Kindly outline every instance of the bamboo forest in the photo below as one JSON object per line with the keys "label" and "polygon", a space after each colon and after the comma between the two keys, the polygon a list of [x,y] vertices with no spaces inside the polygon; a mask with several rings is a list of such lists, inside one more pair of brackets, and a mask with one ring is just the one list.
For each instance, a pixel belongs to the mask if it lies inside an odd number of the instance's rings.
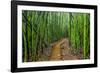
{"label": "bamboo forest", "polygon": [[44,11],[26,10],[22,10],[22,61],[25,62],[30,62],[47,61],[51,61],[68,60],[77,60],[90,59],[90,14],[88,13],[70,12],[48,11]]}

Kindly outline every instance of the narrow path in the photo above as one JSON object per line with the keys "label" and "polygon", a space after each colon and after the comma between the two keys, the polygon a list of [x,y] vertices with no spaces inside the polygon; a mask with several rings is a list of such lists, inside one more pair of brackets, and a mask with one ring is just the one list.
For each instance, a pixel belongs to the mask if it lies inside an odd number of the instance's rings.
{"label": "narrow path", "polygon": [[70,52],[70,50],[68,40],[67,38],[63,38],[65,39],[60,39],[62,40],[55,42],[57,43],[54,43],[51,49],[51,52],[49,60],[55,61],[60,60],[72,60],[77,59],[77,57],[72,55]]}

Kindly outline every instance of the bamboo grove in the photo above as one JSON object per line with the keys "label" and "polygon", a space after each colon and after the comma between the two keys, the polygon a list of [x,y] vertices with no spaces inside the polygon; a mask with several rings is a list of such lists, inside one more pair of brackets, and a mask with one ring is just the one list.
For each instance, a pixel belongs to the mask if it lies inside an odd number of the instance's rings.
{"label": "bamboo grove", "polygon": [[23,58],[23,62],[39,61],[39,56],[45,53],[46,50],[50,50],[47,48],[50,47],[52,43],[53,43],[61,39],[62,38],[68,38],[70,44],[69,44],[73,54],[77,55],[81,53],[82,55],[82,59],[88,59],[90,55],[90,14],[88,13],[83,13],[67,12],[58,12],[42,11],[35,11],[23,10],[22,13],[22,44],[23,52],[22,50]]}

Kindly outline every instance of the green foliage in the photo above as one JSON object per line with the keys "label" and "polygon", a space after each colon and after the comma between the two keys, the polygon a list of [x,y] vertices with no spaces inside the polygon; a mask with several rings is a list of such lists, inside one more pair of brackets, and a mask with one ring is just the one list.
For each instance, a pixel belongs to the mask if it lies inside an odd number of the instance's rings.
{"label": "green foliage", "polygon": [[75,54],[76,53],[79,54],[82,49],[83,53],[82,51],[83,57],[84,58],[88,58],[89,54],[90,41],[90,37],[89,33],[90,30],[89,23],[90,25],[89,21],[90,15],[86,13],[78,13],[62,12],[57,12],[41,11],[31,11],[23,10],[22,13],[22,36],[23,40],[22,38],[23,43],[22,41],[23,47],[23,62],[37,61],[39,60],[39,56],[44,53],[45,49],[50,46],[50,44],[63,38],[68,38],[69,40],[70,46],[73,50]]}
{"label": "green foliage", "polygon": [[70,47],[74,48],[73,49],[74,54],[79,54],[81,51],[83,54],[83,58],[85,59],[89,57],[89,53],[90,43],[90,34],[89,36],[90,32],[89,33],[90,29],[89,25],[90,23],[89,24],[90,19],[89,21],[90,15],[89,14],[83,13],[69,13],[69,29],[68,27],[69,33],[68,31],[69,38],[71,45]]}

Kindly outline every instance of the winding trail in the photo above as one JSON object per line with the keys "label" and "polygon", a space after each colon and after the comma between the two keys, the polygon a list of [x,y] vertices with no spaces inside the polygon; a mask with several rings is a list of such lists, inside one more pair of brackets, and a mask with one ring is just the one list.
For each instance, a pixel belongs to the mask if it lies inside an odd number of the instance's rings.
{"label": "winding trail", "polygon": [[71,51],[69,47],[68,39],[67,38],[63,38],[65,39],[60,39],[62,40],[58,41],[52,45],[51,52],[49,59],[49,60],[53,61],[62,60],[74,60],[78,59],[78,58],[70,53]]}

